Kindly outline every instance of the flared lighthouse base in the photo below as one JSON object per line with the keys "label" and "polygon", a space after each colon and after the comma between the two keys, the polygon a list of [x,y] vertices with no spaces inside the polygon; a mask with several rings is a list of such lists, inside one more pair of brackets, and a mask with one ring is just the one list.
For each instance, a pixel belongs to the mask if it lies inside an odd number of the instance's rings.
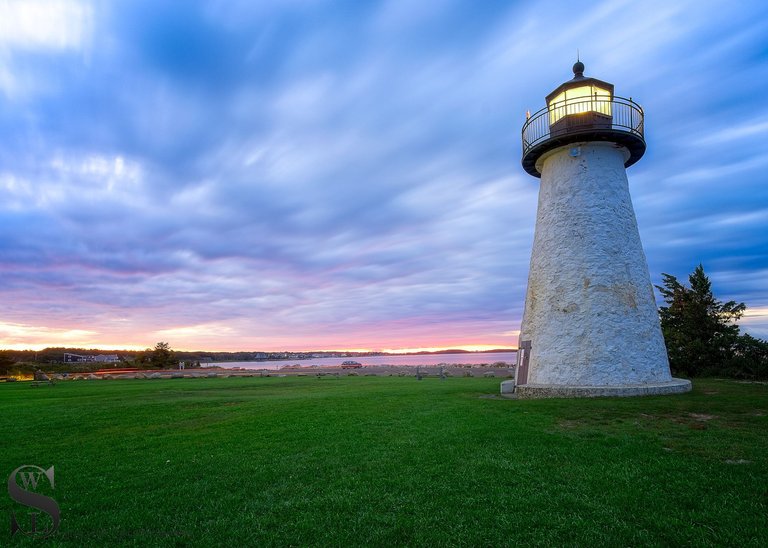
{"label": "flared lighthouse base", "polygon": [[532,384],[519,385],[515,387],[515,395],[520,399],[557,398],[620,397],[681,394],[690,391],[692,387],[690,380],[672,378],[671,381],[649,384],[636,384],[601,386],[584,386],[562,385]]}

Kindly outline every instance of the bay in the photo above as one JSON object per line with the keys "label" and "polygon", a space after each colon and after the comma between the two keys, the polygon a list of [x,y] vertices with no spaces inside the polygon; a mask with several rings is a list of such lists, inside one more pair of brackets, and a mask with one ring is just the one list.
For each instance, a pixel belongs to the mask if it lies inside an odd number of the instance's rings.
{"label": "bay", "polygon": [[329,357],[300,360],[295,359],[283,360],[235,362],[214,362],[203,365],[227,368],[259,369],[276,370],[288,365],[299,365],[306,367],[316,366],[323,367],[338,367],[345,361],[355,361],[365,366],[379,366],[383,365],[404,366],[425,366],[443,364],[471,364],[476,365],[503,362],[512,365],[516,360],[516,352],[484,353],[472,352],[470,353],[442,354],[362,356],[358,357]]}

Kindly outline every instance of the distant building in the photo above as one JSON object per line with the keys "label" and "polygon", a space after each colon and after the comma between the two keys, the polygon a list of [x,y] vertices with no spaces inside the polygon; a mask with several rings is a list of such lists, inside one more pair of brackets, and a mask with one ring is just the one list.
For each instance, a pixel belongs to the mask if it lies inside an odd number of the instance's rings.
{"label": "distant building", "polygon": [[97,355],[92,357],[92,361],[103,363],[116,363],[120,361],[118,355]]}
{"label": "distant building", "polygon": [[117,363],[121,360],[118,355],[83,355],[71,353],[64,353],[64,363],[88,363],[92,362],[105,363]]}
{"label": "distant building", "polygon": [[94,356],[86,355],[82,355],[70,353],[64,353],[64,363],[79,363],[94,362]]}

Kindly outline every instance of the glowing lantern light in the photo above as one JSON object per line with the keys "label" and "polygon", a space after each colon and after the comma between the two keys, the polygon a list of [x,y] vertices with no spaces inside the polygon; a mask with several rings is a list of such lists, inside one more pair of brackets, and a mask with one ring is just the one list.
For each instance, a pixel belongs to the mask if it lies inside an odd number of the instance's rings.
{"label": "glowing lantern light", "polygon": [[583,63],[578,62],[572,67],[575,75],[573,79],[562,84],[545,98],[549,114],[550,131],[553,136],[566,132],[575,127],[590,128],[610,128],[612,121],[612,102],[614,89],[613,85],[603,81],[583,75],[584,67]]}

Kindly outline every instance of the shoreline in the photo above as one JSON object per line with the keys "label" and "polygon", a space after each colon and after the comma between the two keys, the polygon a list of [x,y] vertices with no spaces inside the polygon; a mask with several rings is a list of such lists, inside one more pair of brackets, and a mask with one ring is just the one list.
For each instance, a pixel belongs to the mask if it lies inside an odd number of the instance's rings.
{"label": "shoreline", "polygon": [[417,366],[407,365],[386,365],[364,366],[356,368],[343,368],[336,366],[303,366],[299,365],[285,366],[277,370],[271,369],[231,369],[218,366],[189,369],[128,371],[111,373],[108,369],[90,373],[60,373],[49,375],[50,379],[55,382],[86,380],[167,379],[196,378],[268,377],[310,377],[385,376],[414,377],[418,375],[425,377],[467,377],[487,377],[510,378],[514,376],[514,364],[454,364]]}

